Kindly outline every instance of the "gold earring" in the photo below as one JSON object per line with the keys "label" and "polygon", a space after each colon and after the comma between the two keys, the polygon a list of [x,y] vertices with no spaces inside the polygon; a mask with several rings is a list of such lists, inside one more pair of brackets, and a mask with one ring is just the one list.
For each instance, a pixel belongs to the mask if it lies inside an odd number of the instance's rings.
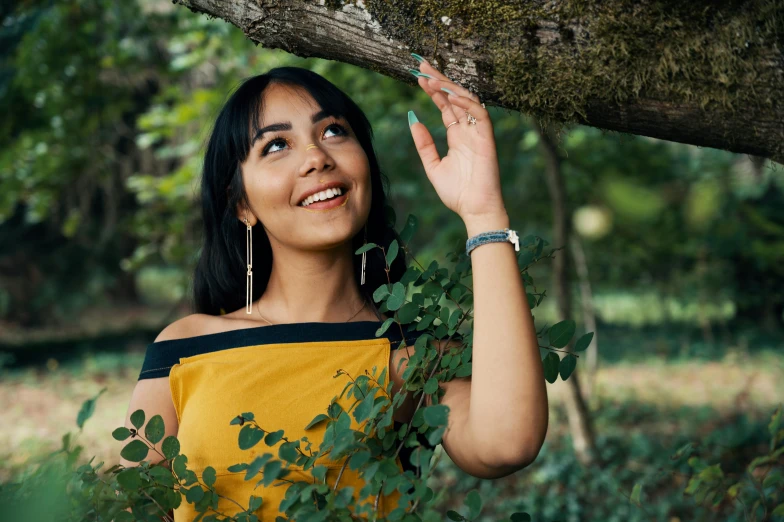
{"label": "gold earring", "polygon": [[[365,278],[366,256],[366,250],[362,255],[361,279],[361,285],[365,285]],[[364,244],[367,244],[367,225],[365,225],[364,236]]]}
{"label": "gold earring", "polygon": [[252,291],[253,287],[252,278],[252,228],[246,216],[244,220],[246,226],[246,262],[247,266],[246,283],[246,314],[252,314]]}

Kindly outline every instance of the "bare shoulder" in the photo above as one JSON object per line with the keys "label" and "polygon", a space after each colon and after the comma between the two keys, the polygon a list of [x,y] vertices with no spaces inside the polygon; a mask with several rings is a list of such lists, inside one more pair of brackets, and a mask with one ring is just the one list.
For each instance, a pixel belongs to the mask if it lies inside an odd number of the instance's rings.
{"label": "bare shoulder", "polygon": [[256,321],[250,321],[245,318],[244,308],[242,314],[234,313],[219,316],[197,313],[186,316],[173,322],[163,329],[155,340],[155,342],[190,338],[202,335],[220,333],[233,330],[262,326],[266,326]]}
{"label": "bare shoulder", "polygon": [[154,342],[181,339],[192,337],[220,331],[219,326],[221,318],[209,315],[196,313],[186,316],[175,321],[164,328],[156,338]]}

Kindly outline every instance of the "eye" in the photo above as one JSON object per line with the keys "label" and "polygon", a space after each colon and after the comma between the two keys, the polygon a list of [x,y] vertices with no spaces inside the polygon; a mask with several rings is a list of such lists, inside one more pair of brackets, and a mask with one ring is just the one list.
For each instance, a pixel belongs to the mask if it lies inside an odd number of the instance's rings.
{"label": "eye", "polygon": [[341,124],[337,123],[333,123],[331,124],[325,128],[325,134],[328,129],[337,129],[338,131],[338,135],[346,135],[347,133],[345,129]]}
{"label": "eye", "polygon": [[278,152],[284,149],[273,148],[278,145],[288,145],[288,141],[284,139],[279,137],[280,138],[274,138],[269,141],[264,147],[261,151],[261,155],[265,156],[271,152]]}

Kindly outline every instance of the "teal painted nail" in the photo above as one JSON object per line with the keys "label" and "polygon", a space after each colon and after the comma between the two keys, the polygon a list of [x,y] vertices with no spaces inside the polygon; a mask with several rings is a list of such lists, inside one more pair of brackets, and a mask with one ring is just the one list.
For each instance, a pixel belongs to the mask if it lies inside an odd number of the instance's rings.
{"label": "teal painted nail", "polygon": [[411,54],[417,61],[421,63],[425,61],[425,59],[419,55],[414,53],[411,53]]}
{"label": "teal painted nail", "polygon": [[450,90],[446,88],[443,87],[440,89],[450,94],[457,96],[455,93]]}
{"label": "teal painted nail", "polygon": [[408,110],[408,120],[409,126],[413,125],[413,124],[418,122],[418,120],[414,112],[410,110],[409,112]]}
{"label": "teal painted nail", "polygon": [[436,79],[430,75],[421,72],[415,69],[408,69],[409,72],[413,75],[417,77],[423,77],[431,79]]}

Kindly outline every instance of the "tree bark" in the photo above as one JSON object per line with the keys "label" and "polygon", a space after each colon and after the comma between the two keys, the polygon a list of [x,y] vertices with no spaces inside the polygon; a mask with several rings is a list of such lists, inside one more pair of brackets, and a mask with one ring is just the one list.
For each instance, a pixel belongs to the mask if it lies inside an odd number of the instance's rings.
{"label": "tree bark", "polygon": [[[545,157],[547,182],[553,209],[553,245],[565,247],[553,259],[553,288],[558,310],[558,321],[572,319],[571,285],[569,267],[569,238],[570,234],[569,215],[561,166],[561,159],[556,149],[556,142],[550,132],[537,124],[535,126],[540,138],[540,146]],[[586,467],[596,463],[596,453],[595,439],[591,416],[581,391],[580,382],[581,371],[576,369],[565,382],[566,390],[565,402],[570,430],[577,459]],[[573,341],[565,349],[572,352]]]}
{"label": "tree bark", "polygon": [[590,399],[593,395],[598,367],[598,334],[596,316],[586,258],[580,241],[575,235],[571,235],[570,242],[576,270],[579,278],[583,320],[586,332],[593,332],[594,334],[585,354],[584,370],[587,377],[585,381],[585,398]]}
{"label": "tree bark", "polygon": [[300,0],[173,0],[193,10],[222,18],[240,28],[250,39],[266,47],[282,49],[302,57],[318,57],[358,65],[413,84],[415,79],[406,70],[415,66],[411,51],[425,56],[454,81],[475,91],[484,102],[529,114],[545,122],[579,123],[604,129],[765,157],[784,164],[784,0],[751,0],[744,2],[670,2],[659,0],[608,0],[601,2],[575,2],[571,0],[516,2],[458,2],[441,4],[411,0],[365,0],[343,6],[341,0],[304,1]]}

